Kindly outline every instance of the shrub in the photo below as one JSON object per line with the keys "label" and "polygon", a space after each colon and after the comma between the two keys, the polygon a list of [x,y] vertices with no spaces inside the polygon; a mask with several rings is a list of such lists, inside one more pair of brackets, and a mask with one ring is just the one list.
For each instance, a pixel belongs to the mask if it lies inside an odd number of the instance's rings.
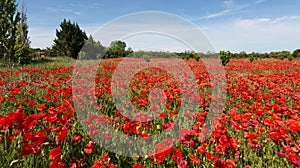
{"label": "shrub", "polygon": [[15,49],[15,53],[14,56],[17,63],[18,64],[22,65],[25,64],[29,64],[31,61],[31,57],[29,56],[30,52],[30,49],[27,47],[21,44],[16,44],[14,48]]}

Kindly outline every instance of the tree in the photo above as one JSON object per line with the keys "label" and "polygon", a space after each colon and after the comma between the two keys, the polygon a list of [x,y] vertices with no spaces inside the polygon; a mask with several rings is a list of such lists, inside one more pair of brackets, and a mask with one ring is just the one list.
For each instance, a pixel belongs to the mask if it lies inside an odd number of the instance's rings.
{"label": "tree", "polygon": [[220,51],[219,53],[219,57],[223,66],[226,66],[227,63],[229,63],[232,53],[229,51],[224,52],[226,51]]}
{"label": "tree", "polygon": [[31,58],[29,57],[30,51],[30,41],[28,35],[28,31],[27,18],[25,8],[25,3],[23,0],[21,15],[20,20],[17,26],[17,32],[15,49],[15,59],[16,59],[18,64],[28,64],[31,62]]}
{"label": "tree", "polygon": [[300,49],[297,49],[293,51],[292,56],[294,58],[300,58]]}
{"label": "tree", "polygon": [[21,16],[20,20],[17,26],[17,38],[16,42],[17,44],[21,44],[28,48],[30,47],[30,41],[28,36],[28,32],[27,17],[25,8],[25,4],[23,0],[21,15]]}
{"label": "tree", "polygon": [[253,62],[255,58],[254,57],[251,53],[249,57],[250,62]]}
{"label": "tree", "polygon": [[95,59],[99,58],[104,55],[105,51],[105,49],[98,40],[97,43],[93,38],[91,34],[88,39],[85,43],[81,50],[81,51],[83,54],[82,59]]}
{"label": "tree", "polygon": [[247,58],[247,53],[245,51],[241,51],[239,54],[239,58]]}
{"label": "tree", "polygon": [[87,40],[87,37],[85,32],[81,30],[77,23],[71,23],[71,21],[69,20],[64,19],[64,20],[60,25],[61,30],[56,30],[56,39],[54,39],[54,44],[53,48],[65,56],[72,57],[76,59],[77,59],[79,53],[81,49],[84,44],[85,40]]}
{"label": "tree", "polygon": [[5,61],[8,61],[9,65],[12,61],[15,61],[14,55],[15,53],[14,47],[15,47],[17,32],[17,27],[18,23],[20,20],[20,14],[17,10],[17,5],[15,4],[15,0],[0,0],[0,58],[4,58]]}
{"label": "tree", "polygon": [[122,41],[118,40],[114,41],[112,41],[110,45],[110,48],[114,50],[121,50],[125,51],[126,45],[126,43]]}
{"label": "tree", "polygon": [[126,51],[125,49],[126,47],[126,43],[122,41],[118,40],[114,41],[112,41],[108,50],[104,57],[105,58],[114,58],[125,57],[133,52],[132,49]]}
{"label": "tree", "polygon": [[288,60],[291,61],[293,60],[293,58],[291,54],[288,56]]}

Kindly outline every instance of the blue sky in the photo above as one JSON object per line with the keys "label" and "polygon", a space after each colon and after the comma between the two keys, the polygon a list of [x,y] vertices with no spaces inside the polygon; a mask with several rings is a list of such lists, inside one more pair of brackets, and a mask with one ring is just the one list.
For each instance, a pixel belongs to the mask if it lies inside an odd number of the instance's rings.
{"label": "blue sky", "polygon": [[[96,0],[87,0],[83,1],[67,0],[43,0],[25,0],[29,27],[29,33],[32,47],[36,47],[43,48],[52,46],[55,35],[55,30],[59,28],[59,25],[64,18],[69,19],[73,22],[77,22],[82,29],[88,34],[92,34],[100,27],[114,19],[134,12],[151,11],[158,11],[171,13],[184,18],[199,27],[207,37],[214,47],[216,51],[223,50],[229,50],[235,52],[243,51],[250,52],[254,51],[265,52],[283,50],[293,50],[300,47],[300,0],[251,0],[247,1],[229,0],[221,1],[213,0],[209,1],[205,0],[184,1],[174,0],[126,0]],[[135,50],[142,49],[138,45],[134,46],[129,45],[133,39],[129,39],[127,44]],[[20,7],[23,0],[17,0]],[[107,42],[103,42],[99,39],[104,45],[108,45]],[[174,48],[175,43],[169,43]],[[159,38],[152,38],[152,40],[159,40]],[[150,48],[155,48],[156,46]]]}

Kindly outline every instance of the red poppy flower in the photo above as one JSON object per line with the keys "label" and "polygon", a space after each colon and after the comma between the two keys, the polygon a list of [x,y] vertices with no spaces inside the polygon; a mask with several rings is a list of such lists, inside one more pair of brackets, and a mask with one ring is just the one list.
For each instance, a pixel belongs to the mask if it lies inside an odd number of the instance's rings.
{"label": "red poppy flower", "polygon": [[101,161],[100,160],[96,160],[92,166],[92,168],[101,168],[101,166],[103,166]]}
{"label": "red poppy flower", "polygon": [[87,145],[86,143],[86,149],[85,147],[84,152],[88,154],[93,153],[91,152],[95,149],[94,142],[90,141]]}
{"label": "red poppy flower", "polygon": [[226,164],[226,168],[235,168],[235,165],[234,161],[227,159],[225,163]]}
{"label": "red poppy flower", "polygon": [[206,151],[206,147],[202,145],[203,146],[199,146],[197,149],[198,153],[200,154],[204,154]]}
{"label": "red poppy flower", "polygon": [[172,155],[172,159],[178,163],[183,159],[182,153],[181,153],[180,149],[176,148],[174,150],[174,154]]}
{"label": "red poppy flower", "polygon": [[164,161],[165,157],[165,156],[164,152],[160,152],[162,153],[156,153],[154,156],[154,161],[157,163],[162,163]]}
{"label": "red poppy flower", "polygon": [[131,167],[134,168],[145,168],[147,167],[140,165],[142,164],[135,164]]}
{"label": "red poppy flower", "polygon": [[[166,117],[167,119],[167,115],[163,112],[161,114],[160,112],[159,118],[165,119]],[[1,100],[0,102],[1,104]]]}
{"label": "red poppy flower", "polygon": [[281,138],[281,134],[276,132],[272,132],[271,134],[270,132],[271,138],[275,141],[276,141]]}
{"label": "red poppy flower", "polygon": [[295,166],[299,166],[300,164],[300,157],[296,154],[288,154],[288,158],[290,162],[291,161]]}
{"label": "red poppy flower", "polygon": [[14,110],[14,113],[13,111],[11,118],[13,119],[11,120],[17,123],[21,123],[25,120],[26,116],[27,115],[19,110]]}
{"label": "red poppy flower", "polygon": [[163,152],[165,150],[166,146],[164,144],[158,143],[158,145],[157,143],[155,147],[157,151],[158,152]]}
{"label": "red poppy flower", "polygon": [[60,160],[62,159],[56,158],[58,159],[54,159],[51,163],[50,161],[50,166],[48,167],[53,168],[64,168],[65,166],[65,164]]}
{"label": "red poppy flower", "polygon": [[284,158],[285,156],[286,155],[282,152],[279,152],[277,153],[279,157]]}
{"label": "red poppy flower", "polygon": [[50,151],[49,155],[49,159],[52,159],[53,160],[59,157],[61,154],[60,150],[60,146],[59,146],[55,148]]}
{"label": "red poppy flower", "polygon": [[68,132],[68,129],[65,127],[63,127],[60,132],[60,133],[55,136],[57,136],[57,140],[59,141],[63,141],[65,138]]}
{"label": "red poppy flower", "polygon": [[32,127],[30,127],[33,121],[35,124],[35,121],[43,118],[43,116],[44,118],[43,113],[38,113],[40,114],[33,114],[28,117],[27,118],[25,122],[28,123],[28,127],[29,129]]}
{"label": "red poppy flower", "polygon": [[28,101],[28,105],[32,107],[37,103],[33,100],[29,102]]}
{"label": "red poppy flower", "polygon": [[193,164],[200,164],[200,160],[195,156],[191,155],[189,157]]}
{"label": "red poppy flower", "polygon": [[73,143],[75,143],[81,140],[81,134],[76,132],[76,133],[73,134],[72,144]]}
{"label": "red poppy flower", "polygon": [[30,144],[24,144],[22,148],[23,148],[22,151],[21,156],[28,155],[32,152],[32,150],[34,147],[34,145]]}
{"label": "red poppy flower", "polygon": [[111,163],[111,164],[108,165],[108,168],[116,168],[116,166],[115,165]]}
{"label": "red poppy flower", "polygon": [[41,104],[36,108],[40,111],[41,111],[45,109],[45,104]]}
{"label": "red poppy flower", "polygon": [[273,119],[271,118],[265,118],[264,121],[264,125],[268,126],[272,126],[273,124]]}
{"label": "red poppy flower", "polygon": [[188,162],[187,161],[182,159],[183,160],[180,160],[178,164],[178,168],[188,168],[189,166],[188,167]]}
{"label": "red poppy flower", "polygon": [[258,109],[257,111],[256,109],[256,114],[259,115],[265,114],[264,113],[264,109]]}
{"label": "red poppy flower", "polygon": [[5,97],[0,95],[0,103],[3,103],[5,99]]}
{"label": "red poppy flower", "polygon": [[213,154],[210,153],[206,154],[206,158],[211,161],[216,161],[217,158],[213,155]]}

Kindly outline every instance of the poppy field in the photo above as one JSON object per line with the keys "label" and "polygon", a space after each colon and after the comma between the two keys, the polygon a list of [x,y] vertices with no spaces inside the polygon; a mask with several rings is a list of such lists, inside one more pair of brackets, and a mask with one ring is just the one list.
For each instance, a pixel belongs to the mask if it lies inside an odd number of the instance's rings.
{"label": "poppy field", "polygon": [[[175,77],[169,73],[158,68],[147,68],[135,74],[130,82],[128,92],[119,94],[128,94],[133,108],[125,113],[115,105],[111,88],[113,75],[123,58],[105,59],[100,62],[95,79],[95,90],[96,104],[85,100],[85,104],[97,107],[103,113],[88,112],[84,118],[78,110],[84,111],[86,107],[75,107],[74,102],[81,98],[73,94],[75,88],[77,92],[84,93],[89,91],[72,86],[74,62],[58,63],[52,58],[46,58],[54,60],[47,63],[23,66],[15,69],[0,69],[0,167],[70,167],[74,168],[81,167],[104,168],[124,167],[143,168],[176,167],[180,168],[205,167],[227,168],[242,167],[246,168],[267,167],[300,167],[300,59],[287,60],[273,59],[262,59],[251,62],[247,59],[231,59],[225,68],[226,76],[224,107],[219,110],[218,117],[210,117],[210,105],[221,96],[212,93],[212,85],[210,81],[210,77],[203,63],[194,59],[184,60],[194,75],[198,91],[195,97],[191,92],[183,100],[180,93],[186,88],[181,88]],[[120,155],[108,150],[96,141],[98,136],[108,144],[113,147],[119,144],[131,145],[115,139],[113,133],[102,131],[101,126],[111,126],[117,132],[147,141],[148,137],[170,131],[177,126],[176,118],[180,116],[180,110],[183,106],[189,110],[183,116],[191,127],[178,130],[178,142],[171,138],[167,138],[153,147],[154,151],[142,156],[135,155],[129,156]],[[184,101],[193,101],[199,100],[197,108],[190,108]],[[158,98],[151,92],[151,88],[160,88],[161,92],[157,92]],[[205,125],[210,120],[212,131],[207,131]],[[131,67],[126,67],[121,71],[125,73]],[[152,104],[150,99],[154,101],[159,104]]]}

